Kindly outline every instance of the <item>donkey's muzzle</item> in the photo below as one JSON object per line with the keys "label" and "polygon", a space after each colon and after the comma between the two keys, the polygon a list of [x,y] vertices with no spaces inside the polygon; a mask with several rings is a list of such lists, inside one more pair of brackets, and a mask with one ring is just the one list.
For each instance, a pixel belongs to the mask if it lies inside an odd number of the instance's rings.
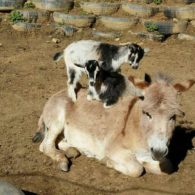
{"label": "donkey's muzzle", "polygon": [[153,160],[159,161],[163,159],[168,153],[168,148],[167,148],[164,150],[157,149],[151,148],[151,151]]}

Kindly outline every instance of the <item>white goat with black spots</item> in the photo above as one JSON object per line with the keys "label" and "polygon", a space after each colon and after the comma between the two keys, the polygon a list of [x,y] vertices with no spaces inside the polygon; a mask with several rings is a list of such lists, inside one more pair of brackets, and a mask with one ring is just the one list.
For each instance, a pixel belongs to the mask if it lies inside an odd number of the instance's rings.
{"label": "white goat with black spots", "polygon": [[[74,42],[69,45],[65,48],[63,52],[56,53],[53,58],[56,62],[60,60],[63,56],[66,65],[68,80],[68,93],[70,98],[75,102],[76,100],[76,95],[75,90],[80,77],[84,71],[84,69],[74,65],[78,64],[84,67],[86,63],[90,60],[94,60],[98,61],[102,69],[107,71],[114,72],[118,70],[123,63],[128,63],[133,67],[131,68],[137,69],[139,65],[139,61],[141,60],[144,55],[144,50],[140,46],[136,44],[118,45],[113,45],[96,41],[90,40],[83,40]],[[88,99],[97,99],[89,94],[88,94]]]}

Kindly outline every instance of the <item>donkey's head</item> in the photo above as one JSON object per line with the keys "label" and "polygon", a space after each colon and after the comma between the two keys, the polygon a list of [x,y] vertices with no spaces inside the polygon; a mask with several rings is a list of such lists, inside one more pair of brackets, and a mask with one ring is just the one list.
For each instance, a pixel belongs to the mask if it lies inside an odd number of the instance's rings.
{"label": "donkey's head", "polygon": [[184,113],[180,109],[179,104],[177,98],[179,92],[183,92],[188,90],[195,82],[194,80],[189,80],[183,83],[179,83],[172,85],[169,79],[163,75],[159,75],[156,81],[152,83],[148,76],[148,82],[139,82],[137,84],[134,80],[135,85],[143,88],[143,97],[139,97],[142,99],[140,108],[141,119],[140,123],[142,131],[143,138],[145,139],[152,156],[153,160],[160,160],[168,154],[168,146],[174,130],[177,116],[184,116]]}

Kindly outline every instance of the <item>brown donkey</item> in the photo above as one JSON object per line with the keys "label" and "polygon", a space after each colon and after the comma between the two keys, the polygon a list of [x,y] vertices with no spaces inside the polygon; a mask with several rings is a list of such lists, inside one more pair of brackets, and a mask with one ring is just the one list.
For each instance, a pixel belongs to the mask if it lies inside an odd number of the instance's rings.
{"label": "brown donkey", "polygon": [[[172,169],[171,163],[166,157],[168,153],[168,146],[174,130],[177,116],[185,114],[180,109],[177,100],[178,92],[182,92],[186,91],[194,84],[194,80],[189,80],[183,83],[179,83],[172,85],[167,78],[163,76],[159,76],[154,82],[138,81],[131,76],[129,79],[130,84],[142,91],[142,96],[138,97],[127,95],[121,98],[117,104],[109,109],[103,109],[101,102],[90,102],[86,100],[86,90],[81,90],[78,94],[78,100],[75,104],[69,99],[66,91],[61,91],[51,97],[46,104],[39,121],[39,132],[37,132],[33,140],[36,141],[41,138],[44,138],[40,146],[40,151],[59,163],[61,170],[68,171],[68,158],[64,154],[69,148],[73,147],[83,154],[89,157],[93,157],[99,160],[103,160],[107,166],[111,167],[122,173],[133,177],[137,177],[141,175],[144,169],[148,172],[156,174],[170,173]],[[64,139],[58,143],[59,149],[56,148],[55,143],[58,135],[62,132],[64,132]]]}

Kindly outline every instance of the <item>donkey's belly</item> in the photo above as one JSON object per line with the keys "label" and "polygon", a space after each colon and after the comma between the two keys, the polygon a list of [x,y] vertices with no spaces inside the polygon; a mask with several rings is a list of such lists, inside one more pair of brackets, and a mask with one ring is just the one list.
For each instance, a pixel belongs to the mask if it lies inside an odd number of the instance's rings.
{"label": "donkey's belly", "polygon": [[104,140],[99,140],[91,134],[79,130],[73,127],[66,127],[65,134],[65,139],[69,146],[77,148],[81,153],[86,155],[88,157],[92,157],[97,159],[100,160],[104,158],[105,150],[105,145]]}
{"label": "donkey's belly", "polygon": [[108,144],[112,144],[112,140],[116,139],[117,134],[118,136],[125,126],[125,120],[128,114],[129,109],[129,105],[131,102],[132,97],[127,97],[120,100],[117,104],[112,107],[108,109],[103,108],[102,102],[92,101],[88,102],[86,98],[87,94],[87,90],[82,90],[77,94],[78,98],[75,104],[70,103],[66,105],[65,135],[65,139],[69,145],[75,147],[88,156],[98,158],[96,159],[101,159],[104,157],[105,151],[108,145]]}

